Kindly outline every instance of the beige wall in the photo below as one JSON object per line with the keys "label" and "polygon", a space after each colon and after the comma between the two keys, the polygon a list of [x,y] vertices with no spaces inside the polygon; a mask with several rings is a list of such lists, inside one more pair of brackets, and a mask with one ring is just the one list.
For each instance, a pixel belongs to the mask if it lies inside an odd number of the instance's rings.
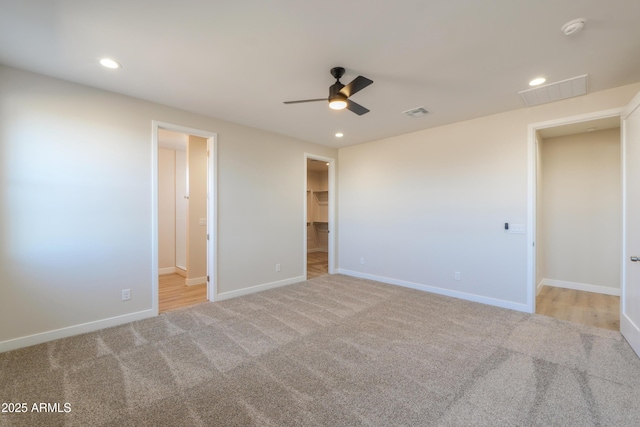
{"label": "beige wall", "polygon": [[[504,223],[526,224],[528,212],[528,124],[535,123],[625,106],[640,89],[640,83],[557,102],[476,119],[341,149],[339,155],[339,269],[343,272],[526,311],[532,302],[528,300],[527,236],[504,232]],[[455,271],[461,272],[461,280],[455,280]]]}
{"label": "beige wall", "polygon": [[175,186],[175,162],[176,158],[174,150],[160,148],[158,151],[158,263],[159,269],[171,268],[175,267],[176,251],[175,215],[176,211]]}
{"label": "beige wall", "polygon": [[621,223],[622,210],[620,129],[611,129],[561,137],[544,139],[541,152],[542,166],[542,230],[543,239],[541,260],[544,266],[543,278],[603,287],[620,289]]}
{"label": "beige wall", "polygon": [[[218,194],[218,294],[230,296],[255,290],[254,286],[283,284],[303,279],[304,152],[337,158],[337,150],[144,101],[0,65],[0,250],[0,326],[0,351],[153,315],[152,306],[152,255],[156,248],[152,238],[152,120],[218,133],[217,172]],[[131,301],[121,302],[122,289],[131,289]],[[274,272],[275,263],[281,263],[281,272]]]}
{"label": "beige wall", "polygon": [[195,136],[189,136],[187,151],[189,184],[188,214],[187,261],[187,279],[199,279],[207,276],[207,262],[206,258],[207,250],[206,243],[207,225],[200,225],[200,219],[207,219],[207,139]]}

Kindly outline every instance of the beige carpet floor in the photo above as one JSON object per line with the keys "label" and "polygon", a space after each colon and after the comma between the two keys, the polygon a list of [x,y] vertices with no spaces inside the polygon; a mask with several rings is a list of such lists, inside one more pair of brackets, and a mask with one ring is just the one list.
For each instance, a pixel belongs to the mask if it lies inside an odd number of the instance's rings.
{"label": "beige carpet floor", "polygon": [[[0,426],[406,426],[640,426],[640,361],[619,333],[349,277],[336,275],[217,303],[205,303],[130,324],[0,354],[0,403],[27,403],[29,412],[17,414],[0,413]],[[33,403],[69,403],[69,413],[31,413]]]}

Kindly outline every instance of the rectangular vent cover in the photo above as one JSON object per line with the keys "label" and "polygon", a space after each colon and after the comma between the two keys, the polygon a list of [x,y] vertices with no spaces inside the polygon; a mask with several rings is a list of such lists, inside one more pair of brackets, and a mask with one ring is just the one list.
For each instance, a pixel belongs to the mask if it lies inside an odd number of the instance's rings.
{"label": "rectangular vent cover", "polygon": [[587,79],[588,75],[583,75],[557,82],[529,89],[518,92],[526,106],[533,106],[556,101],[569,98],[587,94]]}
{"label": "rectangular vent cover", "polygon": [[413,117],[418,117],[423,116],[429,113],[429,112],[426,108],[421,106],[416,108],[404,111],[403,114]]}

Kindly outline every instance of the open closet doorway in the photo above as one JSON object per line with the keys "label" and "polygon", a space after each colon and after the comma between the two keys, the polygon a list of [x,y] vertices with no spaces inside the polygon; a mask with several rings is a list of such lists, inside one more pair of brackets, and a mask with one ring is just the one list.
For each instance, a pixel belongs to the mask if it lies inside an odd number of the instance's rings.
{"label": "open closet doorway", "polygon": [[601,117],[566,122],[551,126],[542,126],[535,129],[535,280],[535,313],[592,326],[620,331],[620,305],[621,283],[620,266],[622,243],[622,174],[620,116],[608,111]]}
{"label": "open closet doorway", "polygon": [[157,271],[157,282],[154,286],[154,307],[160,313],[214,299],[215,293],[214,239],[215,223],[213,153],[215,145],[215,134],[208,135],[200,131],[168,125],[162,125],[154,123],[154,144],[156,148],[157,169],[156,202],[157,209],[154,213],[157,233],[154,263]]}
{"label": "open closet doorway", "polygon": [[333,159],[318,157],[311,155],[305,155],[306,176],[305,213],[305,273],[307,280],[328,274],[333,274],[333,236],[331,232],[333,228],[334,184]]}

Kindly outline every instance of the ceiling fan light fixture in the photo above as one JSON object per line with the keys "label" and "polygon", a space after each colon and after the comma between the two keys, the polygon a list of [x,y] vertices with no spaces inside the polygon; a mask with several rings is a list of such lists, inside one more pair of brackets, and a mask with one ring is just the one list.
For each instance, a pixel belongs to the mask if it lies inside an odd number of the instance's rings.
{"label": "ceiling fan light fixture", "polygon": [[346,85],[342,84],[339,80],[343,75],[345,71],[343,67],[335,67],[330,70],[332,76],[336,78],[336,82],[329,87],[329,98],[324,98],[308,99],[292,101],[285,101],[284,104],[293,104],[313,102],[329,102],[329,107],[334,110],[340,110],[347,109],[360,116],[371,111],[349,98],[374,82],[363,76],[358,76]]}
{"label": "ceiling fan light fixture", "polygon": [[334,110],[341,110],[346,108],[347,106],[347,101],[345,97],[338,95],[335,96],[329,100],[329,107]]}

